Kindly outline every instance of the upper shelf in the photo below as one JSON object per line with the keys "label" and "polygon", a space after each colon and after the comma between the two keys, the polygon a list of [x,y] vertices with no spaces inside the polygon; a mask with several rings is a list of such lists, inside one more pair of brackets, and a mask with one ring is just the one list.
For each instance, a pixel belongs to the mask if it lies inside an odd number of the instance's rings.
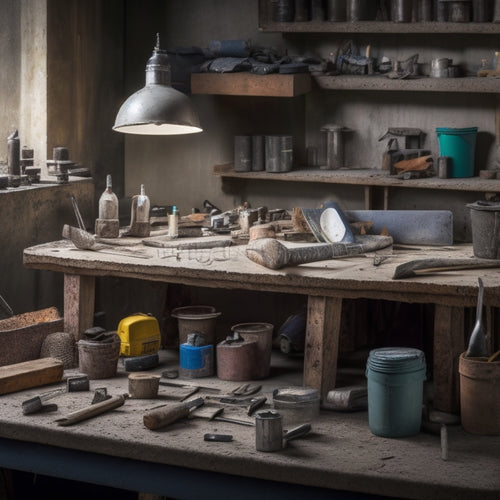
{"label": "upper shelf", "polygon": [[341,75],[337,76],[315,75],[314,77],[320,88],[332,90],[364,90],[387,91],[408,91],[441,92],[484,93],[500,93],[500,78],[492,77],[436,78],[424,77],[405,79],[391,79],[385,76]]}
{"label": "upper shelf", "polygon": [[311,90],[311,78],[309,73],[287,74],[277,74],[259,75],[247,72],[240,72],[236,73],[195,73],[191,74],[191,92],[194,94],[209,94],[243,96],[294,97],[305,94]]}
{"label": "upper shelf", "polygon": [[305,182],[369,186],[414,188],[496,193],[500,193],[500,180],[495,179],[491,180],[478,177],[441,179],[437,177],[403,180],[391,175],[384,171],[377,169],[345,169],[335,170],[303,169],[280,173],[272,173],[264,171],[258,172],[235,172],[232,164],[213,166],[213,174],[225,178],[236,178],[250,180],[267,180],[297,182]]}
{"label": "upper shelf", "polygon": [[399,23],[388,21],[383,22],[373,21],[347,22],[312,21],[306,22],[285,22],[279,23],[267,20],[261,20],[259,29],[264,32],[303,33],[385,33],[389,34],[393,33],[416,34],[464,34],[483,35],[500,34],[500,23],[471,23],[429,22]]}

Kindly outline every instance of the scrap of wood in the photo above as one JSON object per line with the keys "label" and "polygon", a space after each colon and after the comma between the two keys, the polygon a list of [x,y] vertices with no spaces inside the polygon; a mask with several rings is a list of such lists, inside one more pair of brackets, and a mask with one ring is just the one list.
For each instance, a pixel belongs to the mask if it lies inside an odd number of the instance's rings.
{"label": "scrap of wood", "polygon": [[428,155],[408,160],[402,160],[394,164],[394,166],[397,172],[400,173],[407,171],[425,170],[429,168],[433,161],[432,155]]}

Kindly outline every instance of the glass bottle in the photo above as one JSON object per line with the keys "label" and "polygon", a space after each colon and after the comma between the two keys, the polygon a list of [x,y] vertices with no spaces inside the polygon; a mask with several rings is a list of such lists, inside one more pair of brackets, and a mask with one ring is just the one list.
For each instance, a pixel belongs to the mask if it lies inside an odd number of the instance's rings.
{"label": "glass bottle", "polygon": [[145,193],[145,189],[143,184],[141,184],[140,191],[140,195],[137,196],[136,217],[136,222],[149,222],[150,208],[150,201],[149,197]]}
{"label": "glass bottle", "polygon": [[112,189],[112,180],[111,175],[107,175],[106,180],[106,189],[102,194],[99,200],[99,219],[118,219],[118,199],[116,195]]}
{"label": "glass bottle", "polygon": [[168,231],[168,235],[173,238],[179,237],[178,236],[178,225],[179,215],[178,210],[176,206],[172,206],[172,212],[169,216]]}

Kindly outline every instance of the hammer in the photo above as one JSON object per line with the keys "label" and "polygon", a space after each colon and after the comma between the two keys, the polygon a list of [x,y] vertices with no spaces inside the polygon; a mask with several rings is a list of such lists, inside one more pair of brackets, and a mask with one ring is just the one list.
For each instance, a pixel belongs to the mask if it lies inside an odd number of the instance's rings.
{"label": "hammer", "polygon": [[353,243],[314,244],[314,245],[292,248],[287,247],[279,241],[271,238],[264,238],[251,241],[248,245],[246,251],[247,257],[254,262],[270,269],[280,269],[287,266],[293,266],[340,257],[358,255],[363,253],[380,249],[391,245],[393,241],[391,236],[365,235],[356,235]]}

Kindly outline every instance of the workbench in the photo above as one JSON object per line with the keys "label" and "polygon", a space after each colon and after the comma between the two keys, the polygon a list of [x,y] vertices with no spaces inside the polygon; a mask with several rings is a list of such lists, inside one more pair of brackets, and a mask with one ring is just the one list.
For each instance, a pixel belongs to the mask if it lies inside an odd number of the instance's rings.
{"label": "workbench", "polygon": [[[141,243],[128,247],[118,246],[95,251],[77,249],[71,241],[63,240],[27,248],[24,252],[24,265],[28,268],[53,271],[64,273],[64,311],[65,331],[73,333],[77,339],[93,324],[95,284],[95,277],[112,276],[221,289],[238,289],[308,295],[308,305],[303,384],[318,389],[324,399],[329,390],[335,387],[342,304],[343,299],[365,298],[414,303],[434,304],[435,312],[433,342],[434,405],[436,409],[455,412],[459,410],[458,357],[465,350],[469,332],[464,328],[464,308],[476,306],[478,289],[477,278],[482,277],[484,284],[484,304],[488,309],[488,327],[494,328],[495,308],[500,307],[500,269],[455,270],[400,280],[392,279],[396,266],[411,260],[423,258],[468,258],[473,256],[472,244],[446,247],[424,247],[394,251],[379,265],[375,265],[374,254],[329,260],[276,270],[270,270],[251,261],[246,257],[244,245],[221,248],[177,251],[171,248],[152,248]],[[492,336],[492,344],[499,341]]]}
{"label": "workbench", "polygon": [[[284,500],[380,499],[384,498],[491,500],[500,498],[500,436],[478,436],[466,433],[460,426],[448,426],[448,460],[442,460],[439,434],[424,432],[412,437],[396,439],[378,437],[369,432],[367,411],[348,413],[323,410],[311,423],[312,429],[308,435],[290,442],[283,450],[270,453],[258,452],[255,448],[255,428],[191,417],[154,432],[143,426],[143,416],[147,410],[178,399],[187,394],[187,389],[160,386],[158,399],[126,399],[124,406],[69,427],[57,426],[56,420],[72,412],[89,406],[96,388],[106,387],[109,395],[128,393],[128,375],[119,361],[117,376],[110,379],[90,381],[90,391],[64,393],[48,401],[58,405],[57,412],[22,415],[22,401],[44,392],[66,386],[63,382],[0,396],[0,467],[81,481],[178,499],[199,500],[219,500],[223,498],[245,500],[265,499]],[[269,409],[273,388],[301,384],[301,360],[289,357],[278,351],[273,354],[270,378],[260,381]],[[242,383],[209,378],[184,380],[220,389],[223,395]],[[153,373],[177,368],[177,352],[161,350],[161,364]],[[232,442],[204,442],[204,433],[231,434]],[[364,377],[364,372],[340,367],[339,376],[342,384],[356,376]],[[243,409],[225,408],[224,416],[252,420]],[[191,398],[213,394],[201,390]],[[77,374],[76,370],[65,370],[65,377]]]}

